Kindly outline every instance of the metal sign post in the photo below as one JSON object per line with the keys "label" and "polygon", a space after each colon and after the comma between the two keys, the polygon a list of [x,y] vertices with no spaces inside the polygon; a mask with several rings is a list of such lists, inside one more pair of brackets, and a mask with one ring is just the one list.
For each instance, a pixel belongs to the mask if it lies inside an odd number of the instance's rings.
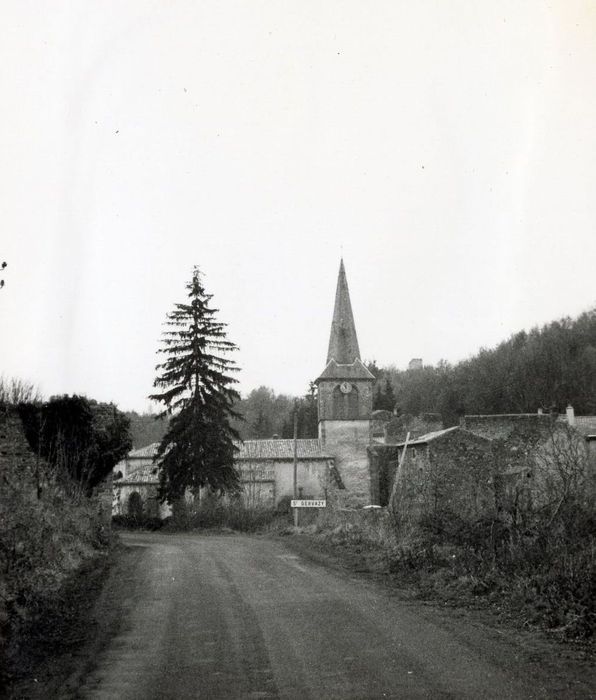
{"label": "metal sign post", "polygon": [[[294,433],[293,456],[293,492],[294,500],[296,500],[298,496],[297,477],[297,431],[298,419],[297,400],[295,400],[294,407]],[[298,514],[298,508],[294,507],[294,527],[298,528],[299,517]]]}

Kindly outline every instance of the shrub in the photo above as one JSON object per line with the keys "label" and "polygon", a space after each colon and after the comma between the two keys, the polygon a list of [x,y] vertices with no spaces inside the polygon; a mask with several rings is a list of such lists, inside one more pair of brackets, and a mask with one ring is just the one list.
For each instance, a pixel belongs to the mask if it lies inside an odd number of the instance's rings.
{"label": "shrub", "polygon": [[266,528],[273,520],[277,514],[275,509],[257,506],[248,507],[240,500],[229,501],[229,499],[210,497],[205,499],[199,504],[188,505],[180,508],[175,508],[172,516],[168,522],[168,529],[185,531],[189,530],[212,529],[229,529],[241,532],[254,532]]}

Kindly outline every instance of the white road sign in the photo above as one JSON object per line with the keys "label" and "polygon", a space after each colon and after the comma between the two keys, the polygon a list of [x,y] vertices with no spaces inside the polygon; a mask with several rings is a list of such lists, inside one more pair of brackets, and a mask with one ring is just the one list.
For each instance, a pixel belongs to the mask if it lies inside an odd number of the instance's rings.
{"label": "white road sign", "polygon": [[326,507],[326,500],[298,500],[291,500],[291,508],[322,508]]}

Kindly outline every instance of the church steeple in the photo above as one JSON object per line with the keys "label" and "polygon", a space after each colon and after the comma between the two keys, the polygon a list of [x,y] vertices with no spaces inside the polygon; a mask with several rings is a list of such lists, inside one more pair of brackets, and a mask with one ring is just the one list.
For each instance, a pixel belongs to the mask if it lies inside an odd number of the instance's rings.
{"label": "church steeple", "polygon": [[353,364],[356,359],[360,359],[360,353],[350,299],[343,258],[340,265],[336,291],[334,311],[331,329],[327,359],[327,364],[332,359],[339,364]]}

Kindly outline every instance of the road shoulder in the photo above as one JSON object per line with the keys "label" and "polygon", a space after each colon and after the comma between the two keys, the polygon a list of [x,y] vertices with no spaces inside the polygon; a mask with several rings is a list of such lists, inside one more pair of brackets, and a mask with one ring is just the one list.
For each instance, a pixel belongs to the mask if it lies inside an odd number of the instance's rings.
{"label": "road shoulder", "polygon": [[459,605],[421,598],[417,591],[399,581],[388,571],[381,554],[347,547],[338,547],[320,538],[304,533],[290,535],[274,535],[274,539],[305,559],[326,568],[335,570],[383,591],[387,596],[412,609],[424,619],[439,625],[480,656],[492,661],[499,660],[499,665],[505,670],[517,669],[517,675],[524,675],[534,680],[537,688],[551,688],[555,695],[536,695],[542,697],[596,698],[596,650],[593,644],[564,642],[553,638],[538,628],[521,628],[516,622],[480,602],[476,605]]}

